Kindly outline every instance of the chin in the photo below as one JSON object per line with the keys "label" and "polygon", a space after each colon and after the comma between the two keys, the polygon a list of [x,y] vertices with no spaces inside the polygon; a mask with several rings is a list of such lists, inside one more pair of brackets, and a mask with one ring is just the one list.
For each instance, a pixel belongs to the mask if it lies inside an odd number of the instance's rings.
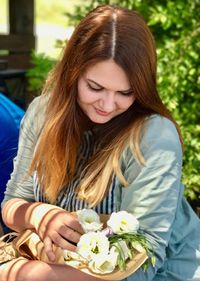
{"label": "chin", "polygon": [[110,118],[106,118],[108,119],[104,118],[106,119],[98,118],[90,118],[91,121],[97,124],[104,124],[110,121],[112,119]]}
{"label": "chin", "polygon": [[90,121],[94,122],[92,123],[99,124],[104,124],[110,121],[111,120],[104,121],[100,121],[95,119]]}

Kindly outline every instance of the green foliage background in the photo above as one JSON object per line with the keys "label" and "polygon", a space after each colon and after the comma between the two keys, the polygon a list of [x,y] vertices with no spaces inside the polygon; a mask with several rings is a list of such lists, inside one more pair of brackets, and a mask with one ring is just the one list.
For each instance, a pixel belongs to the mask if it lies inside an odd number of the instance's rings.
{"label": "green foliage background", "polygon": [[[153,32],[157,44],[158,64],[158,86],[159,92],[165,103],[180,126],[182,131],[185,146],[183,168],[183,182],[186,188],[185,193],[186,197],[200,206],[199,202],[200,196],[200,174],[199,170],[200,164],[200,108],[198,108],[200,101],[200,72],[199,65],[200,43],[200,0],[178,0],[174,1],[160,0],[118,0],[114,1],[104,0],[84,1],[81,5],[75,6],[75,12],[72,14],[66,12],[69,21],[72,25],[76,25],[83,16],[89,11],[99,5],[104,4],[114,4],[137,10],[142,14]],[[35,66],[29,73],[31,90],[40,90],[46,74],[53,64],[51,59],[48,63],[48,59],[45,55],[35,56],[33,58]],[[40,76],[36,83],[34,82],[35,76]]]}

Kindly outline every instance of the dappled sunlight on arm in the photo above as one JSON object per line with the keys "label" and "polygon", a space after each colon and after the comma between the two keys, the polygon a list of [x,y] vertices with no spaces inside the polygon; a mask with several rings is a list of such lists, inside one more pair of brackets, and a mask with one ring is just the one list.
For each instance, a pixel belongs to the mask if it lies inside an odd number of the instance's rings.
{"label": "dappled sunlight on arm", "polygon": [[17,230],[15,231],[20,231],[26,228],[33,228],[33,227],[30,223],[30,216],[34,208],[39,204],[41,204],[37,202],[35,203],[30,203],[22,199],[17,198],[7,201],[3,207],[2,212],[2,216],[5,224],[12,229]]}
{"label": "dappled sunlight on arm", "polygon": [[105,281],[102,279],[100,279],[87,274],[66,265],[62,265],[50,264],[38,261],[30,261],[21,257],[17,259],[7,263],[0,267],[0,281],[36,281],[34,280],[41,281],[59,281],[63,280],[68,281],[74,280],[75,281],[99,281],[97,280]]}
{"label": "dappled sunlight on arm", "polygon": [[29,261],[21,257],[20,257],[16,259],[4,264],[4,265],[0,267],[0,281],[10,281],[19,280],[18,278],[20,273],[19,273],[23,265],[27,263]]}

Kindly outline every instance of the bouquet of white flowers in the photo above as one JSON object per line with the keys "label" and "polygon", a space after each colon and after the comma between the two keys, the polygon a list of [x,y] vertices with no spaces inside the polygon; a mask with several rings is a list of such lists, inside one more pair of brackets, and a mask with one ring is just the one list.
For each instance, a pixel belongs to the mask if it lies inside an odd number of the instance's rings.
{"label": "bouquet of white flowers", "polygon": [[141,265],[145,271],[147,264],[148,256],[151,256],[151,262],[154,266],[155,261],[155,257],[151,254],[152,248],[150,244],[144,236],[138,232],[139,228],[139,222],[133,215],[125,211],[113,212],[107,222],[107,226],[103,230],[103,225],[98,214],[93,209],[84,209],[77,212],[78,219],[85,233],[81,237],[77,245],[77,251],[73,252],[66,250],[63,251],[64,255],[65,264],[81,269],[81,270],[104,279],[111,280],[120,280],[134,273]]}
{"label": "bouquet of white flowers", "polygon": [[[112,213],[110,217],[103,215],[99,215],[94,211],[90,209],[85,209],[71,214],[77,217],[85,232],[81,237],[77,245],[77,251],[75,252],[64,250],[54,244],[53,247],[56,257],[55,263],[60,264],[66,264],[89,274],[105,280],[121,280],[134,273],[140,267],[146,268],[150,261],[154,266],[155,260],[151,245],[139,229],[139,222],[133,215],[124,211],[117,212]],[[44,249],[44,245],[37,233],[30,229],[18,233],[11,233],[12,242],[8,241],[6,235],[0,239],[0,263],[4,263],[8,261],[22,256],[28,259],[40,260],[45,262],[49,261]]]}

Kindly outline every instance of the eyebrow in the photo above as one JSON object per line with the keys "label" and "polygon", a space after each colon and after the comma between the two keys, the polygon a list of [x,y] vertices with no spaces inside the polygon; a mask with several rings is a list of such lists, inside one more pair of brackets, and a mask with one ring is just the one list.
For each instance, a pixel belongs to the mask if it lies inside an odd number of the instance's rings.
{"label": "eyebrow", "polygon": [[[100,88],[104,89],[105,87],[101,85],[93,80],[88,78],[86,78],[86,80],[93,83]],[[132,91],[131,87],[130,89],[126,90],[120,90],[116,92],[127,93],[131,93]]]}

